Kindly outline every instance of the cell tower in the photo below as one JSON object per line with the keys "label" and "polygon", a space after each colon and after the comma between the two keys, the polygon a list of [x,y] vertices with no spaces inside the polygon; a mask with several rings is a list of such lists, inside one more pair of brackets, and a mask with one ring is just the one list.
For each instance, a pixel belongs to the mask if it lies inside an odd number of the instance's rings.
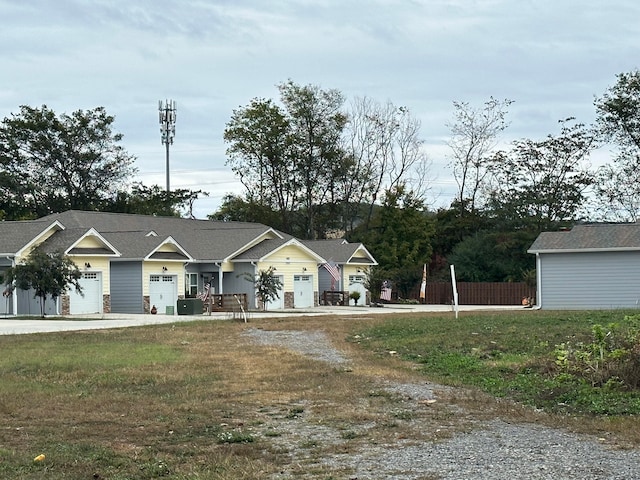
{"label": "cell tower", "polygon": [[166,191],[170,192],[170,171],[169,154],[170,146],[173,142],[175,135],[176,111],[176,102],[172,100],[165,100],[164,105],[161,99],[159,102],[159,119],[162,145],[163,143],[166,147]]}

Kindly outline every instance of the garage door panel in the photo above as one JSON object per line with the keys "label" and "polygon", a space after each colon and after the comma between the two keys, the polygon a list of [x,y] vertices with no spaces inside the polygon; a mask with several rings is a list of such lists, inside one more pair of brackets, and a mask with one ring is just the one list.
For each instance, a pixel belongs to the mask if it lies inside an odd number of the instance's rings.
{"label": "garage door panel", "polygon": [[[266,305],[266,310],[275,310],[284,308],[284,295],[283,290],[281,287],[278,291],[278,297],[274,299]],[[279,279],[282,286],[284,283],[284,278],[285,277],[281,276],[276,277]]]}
{"label": "garage door panel", "polygon": [[167,311],[167,307],[170,307],[175,313],[175,309],[177,301],[177,278],[172,275],[150,275],[149,292],[150,305],[155,306],[158,312],[163,314]]}
{"label": "garage door panel", "polygon": [[78,293],[73,286],[69,293],[69,310],[71,314],[82,314],[101,313],[102,309],[102,284],[100,272],[83,272],[81,277],[78,282],[82,289],[82,293]]}
{"label": "garage door panel", "polygon": [[309,275],[294,275],[294,308],[305,308],[314,306],[313,276]]}
{"label": "garage door panel", "polygon": [[349,276],[349,293],[356,291],[360,293],[360,297],[357,304],[353,299],[349,298],[349,305],[353,306],[358,304],[363,306],[366,302],[366,295],[367,291],[364,283],[365,279],[364,276],[357,276]]}

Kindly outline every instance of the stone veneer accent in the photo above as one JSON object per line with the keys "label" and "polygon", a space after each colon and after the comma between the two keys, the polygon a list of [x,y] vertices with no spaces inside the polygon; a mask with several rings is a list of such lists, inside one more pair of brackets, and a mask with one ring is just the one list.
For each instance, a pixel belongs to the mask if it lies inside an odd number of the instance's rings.
{"label": "stone veneer accent", "polygon": [[101,313],[111,313],[111,306],[110,299],[110,295],[106,294],[104,294],[103,297],[103,312]]}
{"label": "stone veneer accent", "polygon": [[289,309],[294,308],[294,292],[284,292],[284,308]]}
{"label": "stone veneer accent", "polygon": [[150,312],[151,307],[150,304],[150,298],[147,294],[146,296],[143,296],[143,309],[144,313],[149,314]]}
{"label": "stone veneer accent", "polygon": [[70,299],[69,295],[62,295],[61,298],[61,315],[65,316],[70,314]]}

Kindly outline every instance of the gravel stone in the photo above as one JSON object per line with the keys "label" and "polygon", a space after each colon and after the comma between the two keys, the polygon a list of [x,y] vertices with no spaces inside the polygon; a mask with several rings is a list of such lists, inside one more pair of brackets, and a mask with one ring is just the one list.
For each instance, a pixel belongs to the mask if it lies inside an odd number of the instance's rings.
{"label": "gravel stone", "polygon": [[[484,423],[478,421],[470,432],[455,433],[452,437],[434,442],[418,442],[414,440],[401,440],[385,445],[369,445],[347,455],[333,454],[314,462],[316,466],[328,469],[348,469],[354,473],[346,477],[350,480],[380,479],[403,480],[439,479],[444,480],[492,480],[515,479],[540,480],[623,480],[640,479],[640,451],[613,449],[592,436],[576,434],[535,424],[513,424],[498,419]],[[271,331],[252,329],[245,333],[257,344],[283,347],[335,365],[346,365],[350,360],[332,346],[328,338],[321,332],[291,331]],[[414,403],[437,400],[437,392],[448,391],[453,388],[432,384],[402,384],[385,381],[380,383],[382,388]],[[325,442],[330,438],[335,444],[340,438],[325,428],[311,425],[306,433],[298,421],[294,428],[296,436],[322,437]],[[294,475],[283,471],[273,479],[316,478],[298,473]],[[284,437],[273,441],[287,442],[287,448],[296,443]],[[303,453],[293,451],[289,454],[293,456]]]}

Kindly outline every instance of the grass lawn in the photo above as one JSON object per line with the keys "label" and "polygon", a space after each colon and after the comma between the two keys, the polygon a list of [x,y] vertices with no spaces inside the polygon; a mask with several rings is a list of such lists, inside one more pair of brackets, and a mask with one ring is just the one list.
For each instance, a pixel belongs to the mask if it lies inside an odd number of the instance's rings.
{"label": "grass lawn", "polygon": [[[518,311],[496,314],[463,312],[456,321],[452,315],[422,315],[254,320],[248,324],[226,321],[206,321],[99,331],[5,336],[0,339],[0,479],[264,479],[285,467],[307,474],[300,456],[320,456],[330,453],[345,453],[364,444],[382,444],[402,438],[428,441],[426,424],[459,429],[471,428],[470,418],[509,417],[517,421],[534,421],[609,436],[622,445],[639,446],[640,438],[637,417],[640,407],[638,392],[615,381],[600,385],[576,377],[572,366],[562,360],[562,352],[574,354],[593,344],[593,325],[619,323],[620,332],[631,332],[635,322],[622,312],[554,312]],[[283,348],[259,346],[242,334],[248,329],[323,331],[352,362],[346,367],[324,363]],[[436,405],[415,412],[400,409],[400,399],[380,389],[380,381],[422,383],[432,381],[459,387]],[[309,437],[309,427],[337,434],[336,443]],[[296,445],[275,441],[299,429],[301,438]],[[464,406],[466,416],[453,416],[442,402]],[[339,472],[318,472],[313,478],[347,478]],[[619,329],[598,343],[599,347],[617,337]],[[33,461],[41,453],[45,459]]]}

